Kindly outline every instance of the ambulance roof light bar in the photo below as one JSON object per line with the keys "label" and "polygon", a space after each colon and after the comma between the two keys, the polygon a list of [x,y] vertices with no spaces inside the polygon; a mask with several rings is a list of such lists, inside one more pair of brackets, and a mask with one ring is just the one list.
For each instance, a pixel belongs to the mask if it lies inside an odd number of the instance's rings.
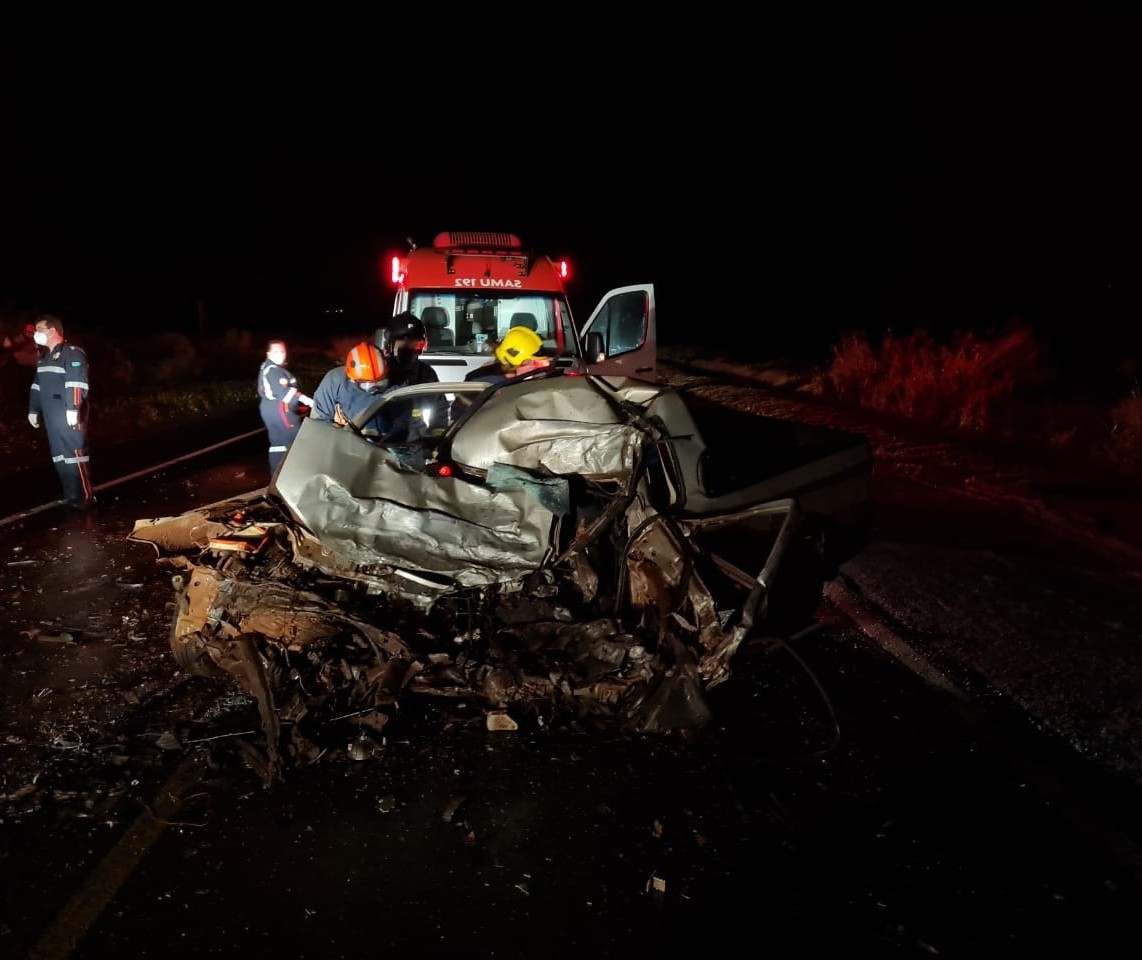
{"label": "ambulance roof light bar", "polygon": [[433,242],[433,248],[438,252],[460,254],[522,255],[522,242],[518,236],[510,233],[461,231],[446,231],[437,234]]}

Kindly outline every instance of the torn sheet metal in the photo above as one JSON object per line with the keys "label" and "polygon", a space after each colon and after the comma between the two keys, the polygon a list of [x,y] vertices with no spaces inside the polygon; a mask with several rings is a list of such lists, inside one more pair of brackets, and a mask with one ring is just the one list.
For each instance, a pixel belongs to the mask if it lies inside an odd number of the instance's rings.
{"label": "torn sheet metal", "polygon": [[547,552],[553,516],[527,489],[499,489],[398,471],[383,462],[377,464],[376,483],[385,487],[386,497],[356,497],[329,475],[315,475],[294,491],[290,505],[298,515],[312,519],[307,528],[335,558],[352,566],[387,565],[451,577],[459,586],[477,586],[514,579],[537,567]]}
{"label": "torn sheet metal", "polygon": [[150,542],[161,552],[184,551],[206,547],[212,537],[221,536],[229,529],[226,524],[210,520],[200,511],[190,511],[180,516],[137,520],[128,539],[138,542]]}

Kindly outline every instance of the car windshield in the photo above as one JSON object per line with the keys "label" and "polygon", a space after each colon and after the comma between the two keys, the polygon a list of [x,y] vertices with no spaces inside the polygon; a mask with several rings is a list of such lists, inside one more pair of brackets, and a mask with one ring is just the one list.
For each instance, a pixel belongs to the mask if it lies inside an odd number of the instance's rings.
{"label": "car windshield", "polygon": [[562,294],[540,293],[515,294],[486,292],[450,290],[411,291],[408,308],[424,322],[427,334],[427,358],[442,354],[479,356],[486,355],[491,360],[495,345],[511,327],[524,326],[536,331],[542,339],[541,356],[553,357],[574,352],[575,335],[568,302]]}
{"label": "car windshield", "polygon": [[440,438],[465,414],[475,399],[492,385],[487,382],[474,381],[458,383],[431,382],[391,389],[377,396],[373,402],[353,419],[352,424],[361,435],[374,442],[413,443]]}

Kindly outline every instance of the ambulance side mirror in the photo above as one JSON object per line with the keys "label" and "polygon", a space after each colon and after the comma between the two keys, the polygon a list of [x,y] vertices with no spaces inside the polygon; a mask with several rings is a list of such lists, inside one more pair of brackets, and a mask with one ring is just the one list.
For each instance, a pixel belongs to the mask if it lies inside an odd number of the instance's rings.
{"label": "ambulance side mirror", "polygon": [[588,364],[601,362],[606,359],[605,345],[602,334],[597,332],[588,332],[584,337],[583,346],[584,356]]}

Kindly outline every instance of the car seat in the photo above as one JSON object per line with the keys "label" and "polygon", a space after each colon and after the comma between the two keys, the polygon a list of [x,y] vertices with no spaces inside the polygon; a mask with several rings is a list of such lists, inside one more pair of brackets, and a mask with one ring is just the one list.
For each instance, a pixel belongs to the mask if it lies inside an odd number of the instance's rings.
{"label": "car seat", "polygon": [[444,308],[437,306],[431,306],[423,309],[421,319],[426,329],[426,335],[429,346],[449,346],[454,345],[454,334],[448,327],[448,313]]}

